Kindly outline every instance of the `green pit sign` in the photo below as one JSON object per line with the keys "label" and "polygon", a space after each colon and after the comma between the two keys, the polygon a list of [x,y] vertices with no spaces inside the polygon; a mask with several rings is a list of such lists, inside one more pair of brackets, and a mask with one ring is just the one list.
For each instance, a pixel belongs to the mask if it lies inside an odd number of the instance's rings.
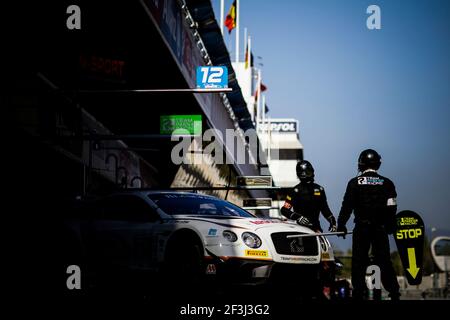
{"label": "green pit sign", "polygon": [[202,135],[202,115],[160,115],[160,134],[167,135]]}

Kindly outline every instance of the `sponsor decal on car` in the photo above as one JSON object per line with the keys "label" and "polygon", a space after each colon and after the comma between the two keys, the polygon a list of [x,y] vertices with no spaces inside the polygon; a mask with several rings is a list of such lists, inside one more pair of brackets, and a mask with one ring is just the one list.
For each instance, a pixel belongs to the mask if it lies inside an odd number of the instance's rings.
{"label": "sponsor decal on car", "polygon": [[262,224],[279,223],[279,221],[265,220],[258,220],[254,221],[249,221],[253,224],[259,225]]}
{"label": "sponsor decal on car", "polygon": [[217,235],[217,229],[211,229],[213,228],[209,229],[208,234],[209,237],[216,237]]}
{"label": "sponsor decal on car", "polygon": [[[209,223],[225,227],[232,228],[247,229],[247,228],[236,225],[232,225],[230,224],[213,221],[213,219],[217,219],[215,217],[213,218],[207,219],[189,218],[190,221],[200,221]],[[234,217],[226,217],[226,220],[232,219]]]}
{"label": "sponsor decal on car", "polygon": [[214,264],[208,264],[206,268],[206,274],[212,275],[210,274],[216,274],[216,265]]}
{"label": "sponsor decal on car", "polygon": [[281,260],[286,261],[310,261],[314,262],[317,261],[317,258],[313,257],[288,257],[280,256]]}
{"label": "sponsor decal on car", "polygon": [[268,250],[252,250],[248,249],[246,250],[245,251],[245,256],[260,257],[268,257]]}
{"label": "sponsor decal on car", "polygon": [[327,252],[323,252],[321,256],[323,260],[324,259],[330,259],[330,254]]}

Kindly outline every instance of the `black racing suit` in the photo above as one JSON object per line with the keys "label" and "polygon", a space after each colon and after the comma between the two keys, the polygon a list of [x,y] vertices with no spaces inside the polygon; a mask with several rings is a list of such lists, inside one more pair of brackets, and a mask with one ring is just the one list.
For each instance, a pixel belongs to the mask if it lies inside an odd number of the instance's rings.
{"label": "black racing suit", "polygon": [[297,220],[305,216],[312,224],[311,228],[322,232],[319,219],[320,211],[331,225],[336,225],[336,221],[328,205],[324,188],[317,184],[312,182],[307,183],[301,183],[297,185],[288,193],[284,205],[281,209],[282,214],[289,219]]}
{"label": "black racing suit", "polygon": [[390,292],[391,297],[398,296],[399,287],[391,261],[390,254],[388,234],[392,233],[395,226],[395,216],[397,208],[396,203],[396,191],[393,182],[387,178],[380,175],[374,170],[367,170],[360,175],[350,180],[347,187],[338,219],[338,231],[342,230],[346,230],[345,225],[349,219],[352,212],[354,212],[355,220],[355,227],[353,231],[352,256],[352,274],[353,296],[357,299],[363,298],[366,291],[365,275],[369,260],[368,256],[371,245],[374,258],[374,263],[380,267],[381,273],[381,280],[384,288]]}

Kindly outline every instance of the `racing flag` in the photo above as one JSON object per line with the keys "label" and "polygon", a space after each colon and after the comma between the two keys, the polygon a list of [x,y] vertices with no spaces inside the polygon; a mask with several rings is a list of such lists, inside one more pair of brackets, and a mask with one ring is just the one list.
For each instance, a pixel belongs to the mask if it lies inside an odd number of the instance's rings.
{"label": "racing flag", "polygon": [[227,28],[229,33],[236,27],[237,15],[236,6],[237,8],[236,0],[234,0],[234,1],[226,17],[225,24],[225,25]]}
{"label": "racing flag", "polygon": [[252,67],[254,66],[253,60],[253,54],[251,52],[249,44],[249,39],[247,42],[245,54],[245,69],[248,69],[249,66]]}
{"label": "racing flag", "polygon": [[255,101],[257,101],[259,97],[261,91],[262,92],[263,92],[267,90],[267,87],[262,83],[260,83],[260,88],[257,88],[255,91],[255,95],[254,93],[255,99]]}

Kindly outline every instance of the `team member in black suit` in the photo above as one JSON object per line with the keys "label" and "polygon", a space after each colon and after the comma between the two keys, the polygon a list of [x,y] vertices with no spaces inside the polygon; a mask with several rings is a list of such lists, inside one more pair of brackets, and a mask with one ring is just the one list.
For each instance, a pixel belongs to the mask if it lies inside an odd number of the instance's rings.
{"label": "team member in black suit", "polygon": [[352,260],[352,274],[353,296],[356,300],[365,298],[366,290],[365,275],[369,260],[368,255],[371,246],[374,258],[374,263],[380,267],[381,273],[381,280],[385,289],[389,292],[392,300],[399,300],[399,287],[391,261],[388,235],[393,233],[395,226],[395,216],[397,208],[396,199],[397,195],[393,181],[376,173],[381,164],[381,157],[375,150],[367,149],[360,154],[358,161],[358,168],[361,174],[349,181],[338,219],[338,231],[347,232],[346,224],[353,211],[355,218],[355,227],[353,231]]}
{"label": "team member in black suit", "polygon": [[323,187],[315,183],[314,182],[314,169],[310,162],[304,160],[297,163],[296,170],[297,175],[301,182],[293,188],[287,195],[284,205],[281,210],[282,214],[289,219],[296,220],[298,224],[307,226],[317,231],[323,232],[319,220],[320,212],[321,212],[330,224],[329,231],[333,232],[337,230],[336,221],[328,205],[326,195]]}

